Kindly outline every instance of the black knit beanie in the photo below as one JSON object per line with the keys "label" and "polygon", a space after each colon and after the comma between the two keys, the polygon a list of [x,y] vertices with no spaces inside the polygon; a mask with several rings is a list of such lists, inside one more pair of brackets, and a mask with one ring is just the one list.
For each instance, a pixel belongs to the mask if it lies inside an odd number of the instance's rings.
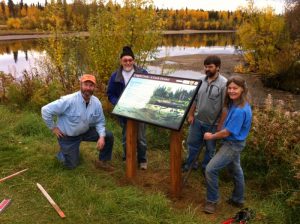
{"label": "black knit beanie", "polygon": [[122,58],[124,56],[131,56],[134,60],[134,54],[131,48],[132,47],[126,46],[124,46],[123,49],[122,54],[121,52],[120,58]]}

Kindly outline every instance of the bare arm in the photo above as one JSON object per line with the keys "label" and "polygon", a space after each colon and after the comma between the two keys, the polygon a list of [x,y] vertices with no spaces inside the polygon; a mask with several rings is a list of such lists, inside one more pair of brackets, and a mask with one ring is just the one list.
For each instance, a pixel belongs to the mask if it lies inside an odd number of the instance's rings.
{"label": "bare arm", "polygon": [[213,134],[209,132],[206,132],[204,135],[204,140],[209,140],[220,139],[228,137],[231,133],[226,129],[224,129],[222,130],[217,132]]}

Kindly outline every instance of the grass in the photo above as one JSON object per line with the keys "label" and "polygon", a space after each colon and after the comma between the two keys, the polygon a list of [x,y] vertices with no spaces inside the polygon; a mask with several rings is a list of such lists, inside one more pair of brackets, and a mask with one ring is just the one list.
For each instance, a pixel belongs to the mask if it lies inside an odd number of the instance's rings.
{"label": "grass", "polygon": [[[30,113],[22,113],[14,114],[0,106],[0,142],[0,176],[3,177],[25,168],[30,169],[26,172],[0,184],[0,200],[11,197],[12,203],[0,217],[0,223],[186,223],[199,223],[200,219],[176,211],[172,208],[170,200],[160,193],[151,193],[147,194],[142,190],[130,185],[121,186],[115,177],[107,173],[95,169],[91,162],[97,155],[93,143],[83,143],[82,148],[82,163],[76,170],[65,170],[54,158],[57,147],[56,141],[43,124],[38,115]],[[68,217],[62,221],[36,187],[37,182],[42,185],[59,205]],[[121,144],[118,140],[115,145],[120,148]],[[115,155],[121,155],[120,151]]]}
{"label": "grass", "polygon": [[[120,140],[121,131],[117,123],[111,117],[107,117],[108,128],[114,132],[115,138],[114,156],[113,161],[116,171],[112,174],[94,169],[92,162],[98,156],[94,143],[82,143],[81,148],[81,165],[74,170],[66,170],[55,160],[54,156],[58,149],[56,140],[45,126],[39,115],[31,112],[11,112],[3,106],[0,106],[0,178],[4,177],[25,168],[30,168],[27,172],[6,181],[0,184],[0,201],[5,198],[12,198],[12,204],[0,216],[0,223],[31,223],[129,223],[218,223],[234,215],[239,210],[230,208],[225,202],[220,203],[218,214],[210,216],[201,212],[202,206],[205,196],[205,187],[201,184],[202,178],[198,173],[193,173],[181,199],[171,200],[167,195],[168,181],[165,181],[168,174],[168,164],[169,155],[168,150],[160,150],[168,147],[167,141],[160,136],[169,135],[167,131],[156,128],[149,128],[148,135],[150,149],[148,153],[149,159],[149,170],[137,174],[142,178],[133,184],[128,183],[124,180],[125,168],[121,161],[122,149]],[[268,196],[262,197],[261,192],[254,188],[255,184],[250,182],[247,188],[247,205],[251,208],[255,208],[258,217],[250,223],[286,223],[285,209],[284,204],[280,199]],[[66,214],[66,219],[62,220],[42,195],[36,186],[37,181],[43,186]],[[222,202],[230,192],[232,188],[231,183],[222,177],[221,185]]]}

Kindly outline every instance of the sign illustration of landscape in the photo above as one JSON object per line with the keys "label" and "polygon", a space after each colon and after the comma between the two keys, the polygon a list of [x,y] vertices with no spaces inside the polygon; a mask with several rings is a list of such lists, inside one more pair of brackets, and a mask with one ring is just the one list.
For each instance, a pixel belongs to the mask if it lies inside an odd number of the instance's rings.
{"label": "sign illustration of landscape", "polygon": [[201,84],[201,80],[197,80],[174,77],[149,74],[142,74],[134,73],[127,85],[112,113],[116,115],[140,121],[175,130],[180,130],[181,127],[191,105]]}

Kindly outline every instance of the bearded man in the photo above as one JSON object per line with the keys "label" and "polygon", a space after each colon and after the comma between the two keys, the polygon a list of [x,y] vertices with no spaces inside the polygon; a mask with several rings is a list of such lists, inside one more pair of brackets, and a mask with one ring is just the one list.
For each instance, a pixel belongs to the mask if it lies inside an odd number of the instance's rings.
{"label": "bearded man", "polygon": [[[226,114],[226,110],[223,108],[225,96],[227,79],[219,73],[221,65],[221,60],[218,56],[210,55],[204,61],[204,66],[205,76],[201,77],[202,83],[200,88],[188,114],[188,121],[190,125],[187,141],[188,153],[185,164],[183,166],[183,172],[187,172],[198,152],[202,148],[202,144],[205,144],[206,151],[202,163],[202,172],[204,175],[206,166],[214,155],[216,150],[216,140],[204,140],[203,137],[205,132],[211,132],[213,133],[217,130],[221,130]],[[195,162],[192,168],[197,170],[198,166],[198,162]]]}
{"label": "bearded man", "polygon": [[[61,97],[61,98],[46,105],[41,109],[42,117],[48,127],[58,139],[60,150],[56,157],[67,169],[73,169],[78,166],[80,161],[79,150],[80,143],[83,141],[90,141],[97,142],[97,148],[100,152],[99,155],[99,159],[95,161],[96,168],[112,171],[113,167],[108,163],[111,159],[114,139],[113,134],[109,131],[105,129],[105,119],[101,103],[97,97],[93,95],[94,90],[96,86],[96,79],[94,75],[86,74],[80,78],[80,91]],[[56,116],[57,118],[56,122],[53,121]]]}

